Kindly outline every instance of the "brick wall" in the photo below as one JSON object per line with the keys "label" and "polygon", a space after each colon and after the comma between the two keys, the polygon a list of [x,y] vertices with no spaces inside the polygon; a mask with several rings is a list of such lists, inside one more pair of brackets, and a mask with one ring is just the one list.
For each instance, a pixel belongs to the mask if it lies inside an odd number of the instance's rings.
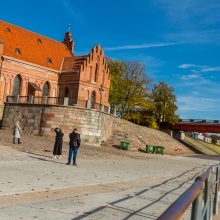
{"label": "brick wall", "polygon": [[114,126],[119,119],[111,115],[91,109],[86,109],[74,107],[62,106],[37,105],[19,104],[5,104],[5,110],[3,120],[3,126],[7,129],[12,129],[16,121],[16,120],[20,120],[22,128],[24,128],[24,132],[28,134],[50,136],[55,136],[54,130],[57,126],[61,127],[64,133],[64,139],[68,142],[68,137],[74,128],[78,128],[81,134],[82,142],[86,144],[100,145],[101,142],[106,140],[111,134]]}
{"label": "brick wall", "polygon": [[[92,49],[91,53],[87,56],[79,57],[68,59],[64,62],[63,72],[60,74],[59,81],[59,91],[60,89],[59,96],[66,96],[65,93],[66,89],[68,89],[68,96],[70,99],[87,100],[91,100],[92,95],[95,94],[95,103],[99,103],[109,107],[109,96],[110,82],[111,78],[107,61],[104,55],[104,51],[101,48],[99,44]],[[77,62],[73,60],[78,58]]]}
{"label": "brick wall", "polygon": [[[5,101],[7,96],[11,96],[12,94],[14,84],[14,80],[17,75],[19,75],[21,79],[21,88],[20,95],[24,96],[28,95],[28,83],[30,82],[34,83],[39,86],[41,90],[43,90],[43,87],[46,82],[49,82],[50,87],[49,96],[58,96],[58,72],[44,68],[42,68],[29,64],[25,63],[21,61],[16,61],[12,59],[8,58],[4,58],[4,59],[1,66],[0,67],[1,74],[0,99],[0,104],[1,104]],[[37,90],[35,96],[42,96],[42,91],[38,92]]]}

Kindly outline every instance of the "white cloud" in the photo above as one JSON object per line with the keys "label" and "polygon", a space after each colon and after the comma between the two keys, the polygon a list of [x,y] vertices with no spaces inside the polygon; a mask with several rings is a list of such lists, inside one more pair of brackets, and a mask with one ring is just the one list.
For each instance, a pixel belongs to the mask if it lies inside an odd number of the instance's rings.
{"label": "white cloud", "polygon": [[218,82],[208,81],[204,79],[201,76],[201,79],[197,80],[188,80],[182,81],[180,85],[176,87],[177,91],[177,101],[178,109],[177,113],[179,114],[181,118],[195,118],[200,119],[198,118],[209,119],[219,119],[220,91]]}
{"label": "white cloud", "polygon": [[213,72],[220,71],[220,66],[215,66],[217,67],[208,67],[202,68],[201,67],[200,72]]}
{"label": "white cloud", "polygon": [[183,69],[190,69],[190,71],[195,73],[210,72],[215,72],[220,71],[220,66],[213,66],[215,67],[203,65],[189,64],[182,64],[178,66],[178,68]]}
{"label": "white cloud", "polygon": [[199,79],[201,78],[201,76],[196,74],[191,74],[189,75],[184,75],[179,78],[182,80],[186,80]]}
{"label": "white cloud", "polygon": [[129,45],[125,45],[112,47],[108,47],[104,48],[104,50],[109,51],[121,50],[125,50],[142,49],[148,48],[163,47],[171,46],[175,45],[184,44],[184,42],[164,42],[162,43],[149,43],[141,44]]}
{"label": "white cloud", "polygon": [[178,66],[180,69],[186,69],[197,66],[194,64],[182,64]]}
{"label": "white cloud", "polygon": [[214,98],[210,98],[204,97],[201,95],[199,96],[181,96],[177,97],[177,102],[179,111],[187,111],[206,112],[213,112],[217,111],[218,107],[220,104],[220,100]]}

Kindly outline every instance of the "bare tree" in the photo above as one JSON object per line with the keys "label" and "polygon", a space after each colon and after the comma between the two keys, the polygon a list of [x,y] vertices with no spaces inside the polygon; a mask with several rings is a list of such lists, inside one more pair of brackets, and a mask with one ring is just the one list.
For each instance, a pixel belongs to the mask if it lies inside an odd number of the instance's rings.
{"label": "bare tree", "polygon": [[125,70],[122,76],[121,86],[120,87],[120,91],[122,95],[120,104],[121,104],[120,109],[123,116],[125,117],[127,113],[138,108],[145,108],[148,103],[148,88],[151,81],[150,79],[146,77],[145,68],[145,66],[137,62],[126,62],[125,65]]}

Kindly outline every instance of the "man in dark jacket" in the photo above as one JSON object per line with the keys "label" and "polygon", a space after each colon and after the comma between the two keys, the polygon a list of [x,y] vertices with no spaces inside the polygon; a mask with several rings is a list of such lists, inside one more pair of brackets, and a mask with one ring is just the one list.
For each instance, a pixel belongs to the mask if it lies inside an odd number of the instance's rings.
{"label": "man in dark jacket", "polygon": [[81,141],[79,131],[78,133],[78,129],[75,128],[71,134],[69,136],[70,141],[69,144],[69,154],[68,161],[67,165],[70,165],[71,163],[72,153],[73,155],[73,165],[77,166],[76,161],[76,157],[78,150],[80,146]]}

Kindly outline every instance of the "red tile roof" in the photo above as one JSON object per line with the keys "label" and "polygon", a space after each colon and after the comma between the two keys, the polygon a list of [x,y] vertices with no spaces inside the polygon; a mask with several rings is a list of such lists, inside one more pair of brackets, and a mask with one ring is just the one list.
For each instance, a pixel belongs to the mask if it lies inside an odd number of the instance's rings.
{"label": "red tile roof", "polygon": [[[71,57],[73,56],[65,44],[43,36],[24,29],[5,22],[0,20],[0,41],[2,40],[4,42],[4,46],[3,55],[4,55],[24,61],[28,62],[56,70],[60,70],[64,57]],[[19,49],[20,53],[16,50]]]}
{"label": "red tile roof", "polygon": [[79,70],[80,70],[80,66],[83,65],[84,61],[86,60],[88,56],[76,56],[74,57],[65,57],[62,68],[62,71],[66,71],[75,72]]}

